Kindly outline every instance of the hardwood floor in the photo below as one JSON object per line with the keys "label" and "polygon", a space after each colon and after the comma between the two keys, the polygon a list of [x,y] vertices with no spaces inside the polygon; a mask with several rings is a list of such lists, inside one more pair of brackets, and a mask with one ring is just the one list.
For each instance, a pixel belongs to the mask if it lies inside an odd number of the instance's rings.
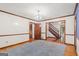
{"label": "hardwood floor", "polygon": [[[76,56],[75,46],[69,45],[67,45],[64,53],[66,53],[63,55],[68,56]],[[6,53],[8,50],[13,49],[20,45],[22,46],[24,44],[28,42],[25,42],[23,43],[11,46],[4,48],[0,49],[0,52],[4,53],[2,52]],[[58,41],[55,43],[62,44],[64,44]],[[31,42],[32,42],[32,41],[31,40]],[[54,42],[55,42],[55,41],[54,40]]]}
{"label": "hardwood floor", "polygon": [[75,47],[71,45],[67,45],[66,49],[65,50],[65,56],[76,56],[76,54]]}
{"label": "hardwood floor", "polygon": [[[64,54],[66,56],[77,56],[75,48],[75,46],[73,45],[66,44],[66,46]],[[59,41],[61,40],[54,41],[48,40],[51,38],[47,38],[48,41],[54,42],[60,44],[64,44],[64,42]],[[51,39],[53,39],[52,37]]]}
{"label": "hardwood floor", "polygon": [[54,37],[47,37],[47,40],[50,41],[55,41],[58,40]]}

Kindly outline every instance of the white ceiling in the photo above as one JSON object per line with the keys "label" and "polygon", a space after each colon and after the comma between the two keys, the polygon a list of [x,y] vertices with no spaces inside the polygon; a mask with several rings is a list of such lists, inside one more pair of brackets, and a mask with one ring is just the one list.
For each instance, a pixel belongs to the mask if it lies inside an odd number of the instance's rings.
{"label": "white ceiling", "polygon": [[40,13],[39,11],[41,18],[42,16],[41,20],[43,20],[53,18],[59,17],[67,15],[69,15],[73,14],[75,7],[76,4],[74,3],[0,3],[0,10],[2,10],[13,13],[19,15],[30,18],[35,20],[35,18],[37,14],[37,10],[40,10]]}

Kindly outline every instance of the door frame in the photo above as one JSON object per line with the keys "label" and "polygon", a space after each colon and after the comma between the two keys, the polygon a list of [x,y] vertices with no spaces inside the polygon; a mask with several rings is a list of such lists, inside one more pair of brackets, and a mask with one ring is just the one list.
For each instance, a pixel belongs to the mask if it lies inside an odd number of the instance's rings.
{"label": "door frame", "polygon": [[[31,34],[30,31],[30,23],[32,26],[31,30],[34,30],[33,29],[33,25],[36,23],[30,22],[29,23],[29,34],[30,32],[29,37],[29,38],[31,41],[34,40],[33,35],[34,35],[32,31],[31,32]],[[30,38],[30,34],[32,35],[32,38]]]}
{"label": "door frame", "polygon": [[47,39],[47,27],[48,23],[60,22],[63,21],[64,23],[64,42],[62,43],[65,43],[66,37],[65,33],[66,35],[66,20],[58,20],[60,21],[56,21],[46,22],[46,41]]}

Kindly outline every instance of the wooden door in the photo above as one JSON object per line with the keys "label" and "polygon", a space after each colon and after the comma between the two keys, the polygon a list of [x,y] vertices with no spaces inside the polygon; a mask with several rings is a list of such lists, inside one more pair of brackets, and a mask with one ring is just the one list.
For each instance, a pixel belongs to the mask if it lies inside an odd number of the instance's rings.
{"label": "wooden door", "polygon": [[32,38],[32,23],[30,23],[29,26],[30,38],[31,40]]}
{"label": "wooden door", "polygon": [[41,39],[41,29],[40,24],[35,24],[35,27],[34,30],[35,28],[34,32],[35,38],[37,41],[37,39]]}

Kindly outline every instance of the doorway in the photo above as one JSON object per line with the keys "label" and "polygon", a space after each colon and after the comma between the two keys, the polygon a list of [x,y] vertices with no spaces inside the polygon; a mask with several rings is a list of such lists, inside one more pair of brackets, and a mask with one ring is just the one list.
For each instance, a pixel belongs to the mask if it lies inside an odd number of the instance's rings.
{"label": "doorway", "polygon": [[34,39],[37,40],[41,39],[41,24],[40,23],[36,23],[34,29],[34,37],[35,35]]}
{"label": "doorway", "polygon": [[64,43],[65,43],[65,22],[66,21],[62,20],[61,21],[49,22],[45,25],[48,25],[46,27],[47,31],[46,34],[47,40],[52,41],[58,41]]}
{"label": "doorway", "polygon": [[29,28],[29,32],[30,32],[29,38],[33,40],[37,40],[41,39],[41,26],[40,25],[42,24],[38,23],[34,23],[30,22]]}

